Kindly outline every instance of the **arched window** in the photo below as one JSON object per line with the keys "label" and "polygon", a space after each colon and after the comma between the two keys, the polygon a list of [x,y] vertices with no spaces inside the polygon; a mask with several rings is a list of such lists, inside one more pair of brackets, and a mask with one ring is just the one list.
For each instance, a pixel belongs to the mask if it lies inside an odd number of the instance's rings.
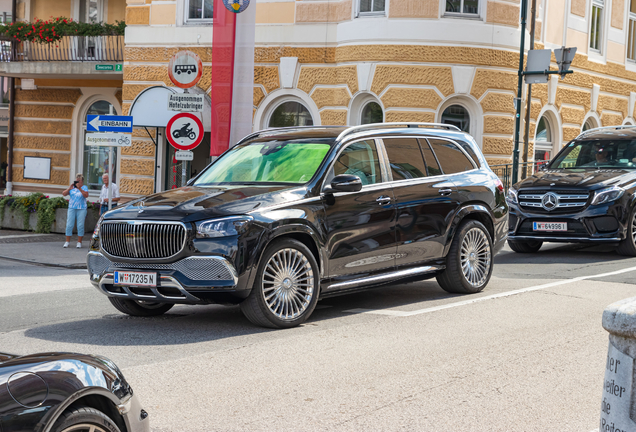
{"label": "arched window", "polygon": [[308,109],[301,103],[294,101],[287,101],[279,105],[272,113],[267,126],[271,128],[277,127],[300,126],[311,126],[314,124],[313,119]]}
{"label": "arched window", "polygon": [[470,116],[468,110],[461,105],[454,104],[447,107],[443,112],[441,118],[441,122],[446,124],[450,124],[456,126],[460,129],[465,132],[470,133]]}
{"label": "arched window", "polygon": [[586,131],[593,128],[597,127],[593,119],[592,118],[588,118],[585,122],[582,128],[582,132]]}
{"label": "arched window", "polygon": [[383,123],[383,114],[382,107],[378,103],[371,101],[366,104],[363,108],[361,113],[361,117],[360,124]]}
{"label": "arched window", "polygon": [[539,121],[537,128],[534,149],[534,157],[536,161],[550,160],[553,147],[553,138],[550,124],[547,118],[544,115]]}
{"label": "arched window", "polygon": [[[83,172],[85,180],[85,185],[91,190],[101,190],[102,184],[102,175],[108,172],[108,164],[109,148],[100,146],[90,146],[84,145],[84,151]],[[83,121],[83,129],[85,135],[86,133],[86,124],[88,115],[117,115],[114,106],[107,101],[101,100],[92,104],[87,111]],[[116,174],[117,148],[113,148],[113,179],[116,179]]]}

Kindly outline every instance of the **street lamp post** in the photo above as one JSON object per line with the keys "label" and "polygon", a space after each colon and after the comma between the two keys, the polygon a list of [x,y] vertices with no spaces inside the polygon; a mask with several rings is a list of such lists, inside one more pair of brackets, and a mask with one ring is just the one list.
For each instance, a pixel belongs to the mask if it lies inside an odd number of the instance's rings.
{"label": "street lamp post", "polygon": [[522,99],[523,71],[525,47],[525,35],[527,12],[527,0],[522,0],[521,5],[521,26],[520,49],[520,54],[518,76],[518,82],[517,97],[515,101],[516,114],[515,115],[515,134],[513,154],[512,183],[516,183],[518,173],[519,151],[519,139],[521,115]]}

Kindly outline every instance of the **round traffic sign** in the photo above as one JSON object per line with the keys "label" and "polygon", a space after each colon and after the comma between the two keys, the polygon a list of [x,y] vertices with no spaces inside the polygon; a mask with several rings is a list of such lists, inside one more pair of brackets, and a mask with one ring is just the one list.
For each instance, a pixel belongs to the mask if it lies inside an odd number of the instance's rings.
{"label": "round traffic sign", "polygon": [[176,86],[182,88],[189,88],[195,86],[201,78],[203,69],[202,62],[198,55],[190,51],[178,51],[171,59],[168,66],[169,70],[169,77]]}
{"label": "round traffic sign", "polygon": [[172,146],[179,150],[191,150],[197,147],[203,140],[204,130],[201,120],[195,115],[191,113],[181,113],[172,117],[166,126],[167,134],[167,139]]}
{"label": "round traffic sign", "polygon": [[240,13],[242,12],[249,6],[250,0],[223,0],[223,3],[226,8],[230,11],[236,13]]}

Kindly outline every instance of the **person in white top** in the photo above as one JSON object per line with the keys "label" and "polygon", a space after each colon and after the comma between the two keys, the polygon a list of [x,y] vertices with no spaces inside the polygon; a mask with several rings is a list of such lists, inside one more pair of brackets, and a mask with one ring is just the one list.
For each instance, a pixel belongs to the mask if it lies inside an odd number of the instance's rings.
{"label": "person in white top", "polygon": [[[108,197],[109,181],[109,177],[107,173],[102,175],[103,184],[100,195],[100,215],[104,214],[108,209]],[[112,189],[111,196],[112,206],[110,207],[115,207],[120,200],[119,187],[114,183],[112,183]]]}

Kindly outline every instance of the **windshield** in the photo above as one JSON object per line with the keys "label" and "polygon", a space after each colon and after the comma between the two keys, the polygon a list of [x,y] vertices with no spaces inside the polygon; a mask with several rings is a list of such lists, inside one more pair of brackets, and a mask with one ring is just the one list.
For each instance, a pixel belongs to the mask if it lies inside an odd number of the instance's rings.
{"label": "windshield", "polygon": [[330,143],[319,139],[308,143],[304,140],[259,142],[235,148],[226,153],[203,173],[195,182],[194,186],[204,186],[222,184],[270,183],[281,183],[302,184],[306,183],[312,178],[330,149]]}
{"label": "windshield", "polygon": [[571,142],[554,160],[550,165],[550,169],[565,169],[590,168],[595,169],[599,168],[608,169],[636,169],[636,140],[592,140],[588,141]]}

